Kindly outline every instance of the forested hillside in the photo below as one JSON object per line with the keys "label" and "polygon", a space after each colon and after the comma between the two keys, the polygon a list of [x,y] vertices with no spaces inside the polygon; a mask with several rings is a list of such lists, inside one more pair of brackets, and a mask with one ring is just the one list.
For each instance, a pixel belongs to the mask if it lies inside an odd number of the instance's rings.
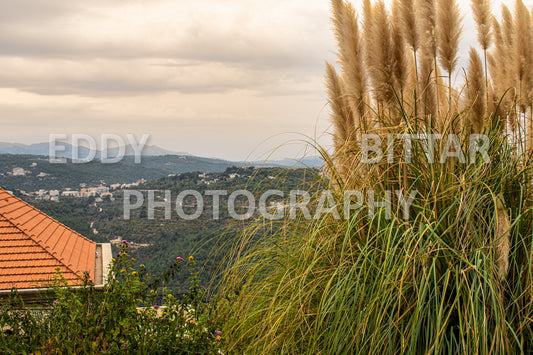
{"label": "forested hillside", "polygon": [[[136,188],[144,194],[145,200],[143,207],[132,211],[130,220],[125,220],[123,210],[123,189],[116,192],[114,201],[108,200],[96,203],[94,198],[62,198],[60,202],[40,201],[29,201],[36,207],[87,237],[98,242],[103,242],[127,240],[130,244],[131,253],[138,261],[146,266],[147,272],[157,274],[175,262],[176,257],[194,255],[200,270],[200,279],[204,285],[211,281],[228,248],[235,242],[236,235],[251,222],[261,217],[257,215],[247,221],[236,221],[229,216],[227,206],[227,196],[221,198],[220,215],[218,220],[213,219],[212,208],[212,197],[204,198],[204,212],[200,218],[188,221],[178,217],[175,208],[175,200],[180,191],[195,190],[204,195],[205,190],[226,190],[228,195],[237,190],[245,189],[253,193],[257,200],[264,191],[277,189],[283,192],[287,195],[293,189],[309,190],[318,183],[319,175],[317,169],[255,168],[228,168],[225,172],[206,174],[198,172],[186,173],[154,180],[141,185]],[[153,221],[147,217],[147,190],[155,190],[155,199],[161,202],[166,191],[170,191],[173,200],[171,219],[165,219],[163,208],[157,208]],[[183,291],[180,287],[188,276],[185,272],[168,286]],[[277,225],[275,221],[262,231],[266,233]]]}
{"label": "forested hillside", "polygon": [[[103,182],[109,184],[134,182],[140,179],[150,180],[160,178],[172,174],[194,171],[211,172],[222,172],[227,168],[235,164],[228,161],[190,156],[152,156],[142,157],[141,164],[136,164],[133,157],[128,156],[118,163],[110,164],[104,164],[98,161],[86,163],[73,163],[69,160],[66,164],[51,163],[48,158],[43,156],[21,155],[0,154],[0,187],[11,190],[35,191],[41,189],[47,190],[52,189],[77,188],[82,184],[93,185],[99,185]],[[27,173],[23,176],[12,176],[13,168],[22,168]]]}

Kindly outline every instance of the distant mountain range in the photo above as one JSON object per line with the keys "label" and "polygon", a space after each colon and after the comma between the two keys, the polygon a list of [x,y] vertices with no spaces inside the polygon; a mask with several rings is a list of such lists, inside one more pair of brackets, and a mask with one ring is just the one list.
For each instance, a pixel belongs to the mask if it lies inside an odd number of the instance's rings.
{"label": "distant mountain range", "polygon": [[[50,143],[40,143],[28,145],[16,143],[12,143],[0,142],[0,154],[36,155],[49,156],[50,150]],[[143,156],[181,155],[186,156],[191,154],[183,152],[175,152],[164,149],[155,145],[144,145],[142,152]],[[73,146],[67,143],[57,143],[55,156],[62,158],[72,158]],[[82,160],[88,157],[90,153],[89,149],[79,145],[78,152],[78,158]],[[125,156],[131,156],[135,155],[135,151],[131,145],[126,145],[124,153]],[[108,149],[108,158],[110,158],[118,156],[119,150],[117,147]],[[97,150],[95,153],[95,158],[98,159],[102,156],[102,152]]]}
{"label": "distant mountain range", "polygon": [[[142,157],[156,157],[173,156],[192,157],[200,159],[207,163],[212,161],[214,166],[222,167],[223,166],[254,166],[277,167],[321,167],[324,161],[319,157],[306,157],[298,159],[288,159],[264,161],[253,161],[249,162],[237,161],[231,161],[214,158],[209,158],[197,157],[185,152],[176,152],[165,149],[155,145],[145,145],[142,151]],[[43,156],[49,156],[50,150],[50,143],[40,143],[28,145],[25,144],[0,142],[0,154],[24,155]],[[66,143],[57,143],[55,154],[56,158],[63,158],[72,159],[74,147],[70,144]],[[91,153],[89,149],[79,145],[77,159],[82,160],[87,159]],[[130,157],[135,155],[135,151],[131,145],[125,145],[124,156]],[[118,148],[109,148],[107,158],[117,157],[119,152]],[[102,156],[101,150],[94,152],[94,159],[99,160]]]}

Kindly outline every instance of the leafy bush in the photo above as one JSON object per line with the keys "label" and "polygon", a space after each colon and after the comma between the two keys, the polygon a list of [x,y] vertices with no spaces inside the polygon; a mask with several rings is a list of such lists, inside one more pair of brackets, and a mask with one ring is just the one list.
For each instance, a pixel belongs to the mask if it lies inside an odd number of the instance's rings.
{"label": "leafy bush", "polygon": [[[175,264],[160,278],[154,278],[146,272],[143,265],[137,266],[134,259],[128,255],[127,242],[125,242],[118,256],[113,261],[109,277],[110,282],[101,289],[96,289],[87,279],[82,287],[69,287],[59,273],[55,276],[52,295],[39,307],[27,307],[15,289],[9,299],[3,302],[0,309],[0,347],[3,353],[67,354],[74,353],[110,353],[191,354],[210,354],[217,353],[223,339],[220,329],[221,319],[214,314],[212,304],[206,302],[206,292],[199,287],[194,259],[191,255],[187,261],[178,257]],[[190,286],[188,294],[177,298],[161,285],[187,266],[191,275],[189,279]]]}

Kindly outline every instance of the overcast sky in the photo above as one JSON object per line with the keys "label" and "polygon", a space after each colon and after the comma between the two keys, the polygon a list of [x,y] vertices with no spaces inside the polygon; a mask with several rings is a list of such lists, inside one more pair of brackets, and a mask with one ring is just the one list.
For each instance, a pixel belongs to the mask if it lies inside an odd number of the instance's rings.
{"label": "overcast sky", "polygon": [[[323,76],[325,60],[334,61],[335,44],[330,24],[329,0],[90,0],[19,0],[0,1],[0,141],[26,143],[46,142],[50,133],[86,133],[97,139],[104,133],[151,135],[151,143],[168,149],[237,160],[259,158],[278,144],[305,137],[292,132],[319,138],[323,144],[330,144],[327,132],[329,125]],[[476,38],[470,15],[466,14],[463,48],[468,48]],[[301,147],[293,144],[283,149],[283,155],[294,156],[302,154]],[[466,6],[470,1],[458,1]],[[359,0],[353,4],[359,9]],[[492,2],[499,7],[499,1]]]}

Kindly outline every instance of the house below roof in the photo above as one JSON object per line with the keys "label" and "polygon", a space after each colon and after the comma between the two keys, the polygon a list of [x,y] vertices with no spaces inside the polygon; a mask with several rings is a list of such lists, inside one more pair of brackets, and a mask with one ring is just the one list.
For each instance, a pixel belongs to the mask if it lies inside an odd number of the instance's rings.
{"label": "house below roof", "polygon": [[96,286],[105,285],[111,259],[111,243],[98,244],[84,237],[25,202],[0,188],[0,294],[8,294],[14,287],[22,294],[29,294],[50,286],[53,279],[58,269],[66,281],[72,286],[81,285],[85,274]]}

